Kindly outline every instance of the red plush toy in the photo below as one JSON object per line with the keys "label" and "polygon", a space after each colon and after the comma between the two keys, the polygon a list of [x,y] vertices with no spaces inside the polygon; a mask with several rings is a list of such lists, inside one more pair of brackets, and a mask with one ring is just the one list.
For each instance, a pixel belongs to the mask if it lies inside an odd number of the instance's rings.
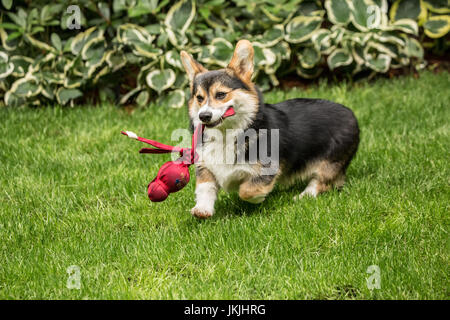
{"label": "red plush toy", "polygon": [[[170,193],[178,192],[190,181],[189,166],[196,161],[198,156],[195,151],[197,143],[203,132],[204,126],[203,124],[197,126],[192,137],[192,148],[184,148],[166,145],[153,140],[146,139],[138,136],[134,133],[129,131],[122,131],[121,133],[129,137],[154,146],[156,148],[143,148],[138,152],[143,153],[151,153],[158,154],[176,152],[180,152],[180,158],[174,161],[167,162],[160,168],[156,177],[148,186],[148,196],[151,201],[156,202],[164,201]],[[234,110],[231,106],[222,117],[225,118],[235,114]]]}

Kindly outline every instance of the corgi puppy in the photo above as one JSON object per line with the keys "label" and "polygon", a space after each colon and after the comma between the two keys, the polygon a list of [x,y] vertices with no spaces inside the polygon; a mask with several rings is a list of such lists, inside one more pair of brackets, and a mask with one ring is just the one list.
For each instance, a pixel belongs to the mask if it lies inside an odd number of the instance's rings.
{"label": "corgi puppy", "polygon": [[[357,120],[351,110],[339,104],[319,99],[293,99],[274,104],[264,104],[262,94],[252,81],[254,49],[248,40],[241,40],[237,44],[231,60],[225,69],[209,71],[183,50],[180,55],[184,67],[189,78],[191,95],[188,104],[188,111],[192,128],[204,123],[203,139],[197,148],[199,156],[196,166],[196,204],[190,212],[197,218],[208,218],[214,214],[214,206],[219,188],[224,188],[227,192],[236,191],[241,199],[253,203],[261,203],[271,191],[277,181],[291,183],[298,179],[310,181],[304,191],[293,199],[299,199],[305,196],[316,196],[335,187],[341,188],[344,183],[346,170],[357,150],[359,142],[359,129]],[[256,151],[258,157],[264,148],[271,152],[270,171],[268,162],[254,156]],[[234,117],[222,117],[231,106],[235,112]],[[236,149],[237,141],[243,137],[243,153]],[[235,161],[241,155],[241,161]],[[227,132],[238,132],[233,135]],[[251,132],[259,134],[247,134]],[[223,137],[227,137],[225,143]]]}

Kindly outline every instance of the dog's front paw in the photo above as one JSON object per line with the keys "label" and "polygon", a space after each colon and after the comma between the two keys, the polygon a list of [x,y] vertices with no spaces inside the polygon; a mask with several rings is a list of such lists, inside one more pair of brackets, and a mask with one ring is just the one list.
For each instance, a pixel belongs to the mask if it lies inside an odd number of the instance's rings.
{"label": "dog's front paw", "polygon": [[196,205],[195,207],[191,209],[191,214],[197,218],[202,219],[206,219],[212,216],[214,212],[212,210],[201,207],[200,207]]}

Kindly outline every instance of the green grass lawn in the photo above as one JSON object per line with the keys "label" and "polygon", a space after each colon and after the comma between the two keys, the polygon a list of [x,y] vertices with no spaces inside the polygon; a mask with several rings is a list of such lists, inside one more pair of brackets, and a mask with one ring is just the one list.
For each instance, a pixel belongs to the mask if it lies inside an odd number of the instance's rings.
{"label": "green grass lawn", "polygon": [[[419,79],[401,78],[357,85],[319,86],[308,90],[274,91],[265,95],[266,101],[272,103],[295,97],[319,97],[339,102],[352,108],[360,122],[361,142],[359,150],[348,171],[348,182],[342,191],[334,191],[313,199],[292,200],[293,196],[301,192],[304,184],[286,190],[278,187],[262,205],[253,205],[242,202],[235,194],[220,193],[214,217],[204,221],[193,218],[188,211],[194,204],[194,181],[162,203],[151,203],[146,196],[146,186],[169,155],[139,155],[138,150],[145,145],[120,135],[120,129],[132,130],[145,137],[169,143],[172,129],[188,127],[187,112],[154,105],[130,114],[117,106],[65,108],[0,108],[0,298],[15,299],[130,299],[391,299],[449,299],[449,222],[450,74],[423,72]],[[381,289],[368,290],[366,269],[371,265],[379,266],[381,273]],[[81,271],[81,290],[67,288],[67,267],[77,264]]]}

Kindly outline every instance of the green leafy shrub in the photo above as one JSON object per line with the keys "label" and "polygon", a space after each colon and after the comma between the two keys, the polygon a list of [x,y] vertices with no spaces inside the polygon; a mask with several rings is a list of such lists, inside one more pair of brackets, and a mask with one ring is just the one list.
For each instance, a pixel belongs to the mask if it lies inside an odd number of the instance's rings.
{"label": "green leafy shrub", "polygon": [[[335,0],[331,1],[293,0],[266,1],[182,0],[175,3],[168,0],[115,0],[100,2],[81,0],[75,4],[80,8],[80,29],[72,28],[77,17],[70,1],[56,0],[52,2],[37,0],[31,1],[1,0],[0,31],[0,104],[15,106],[27,103],[37,105],[56,101],[62,105],[87,100],[101,101],[110,100],[124,104],[133,102],[144,106],[152,99],[174,107],[183,107],[187,94],[187,81],[179,56],[179,50],[186,50],[209,68],[225,67],[231,57],[236,41],[243,38],[251,40],[255,50],[255,80],[264,90],[279,84],[280,77],[293,72],[305,78],[317,78],[326,67],[334,71],[356,73],[363,71],[382,72],[421,61],[423,57],[422,45],[415,39],[419,35],[418,18],[423,16],[422,10],[447,13],[448,8],[443,7],[442,1],[419,1],[419,14],[409,14],[400,0],[392,3],[389,20],[388,11],[389,3],[385,0]],[[442,26],[442,15],[430,18],[424,23],[426,34],[442,36],[447,27]]]}

